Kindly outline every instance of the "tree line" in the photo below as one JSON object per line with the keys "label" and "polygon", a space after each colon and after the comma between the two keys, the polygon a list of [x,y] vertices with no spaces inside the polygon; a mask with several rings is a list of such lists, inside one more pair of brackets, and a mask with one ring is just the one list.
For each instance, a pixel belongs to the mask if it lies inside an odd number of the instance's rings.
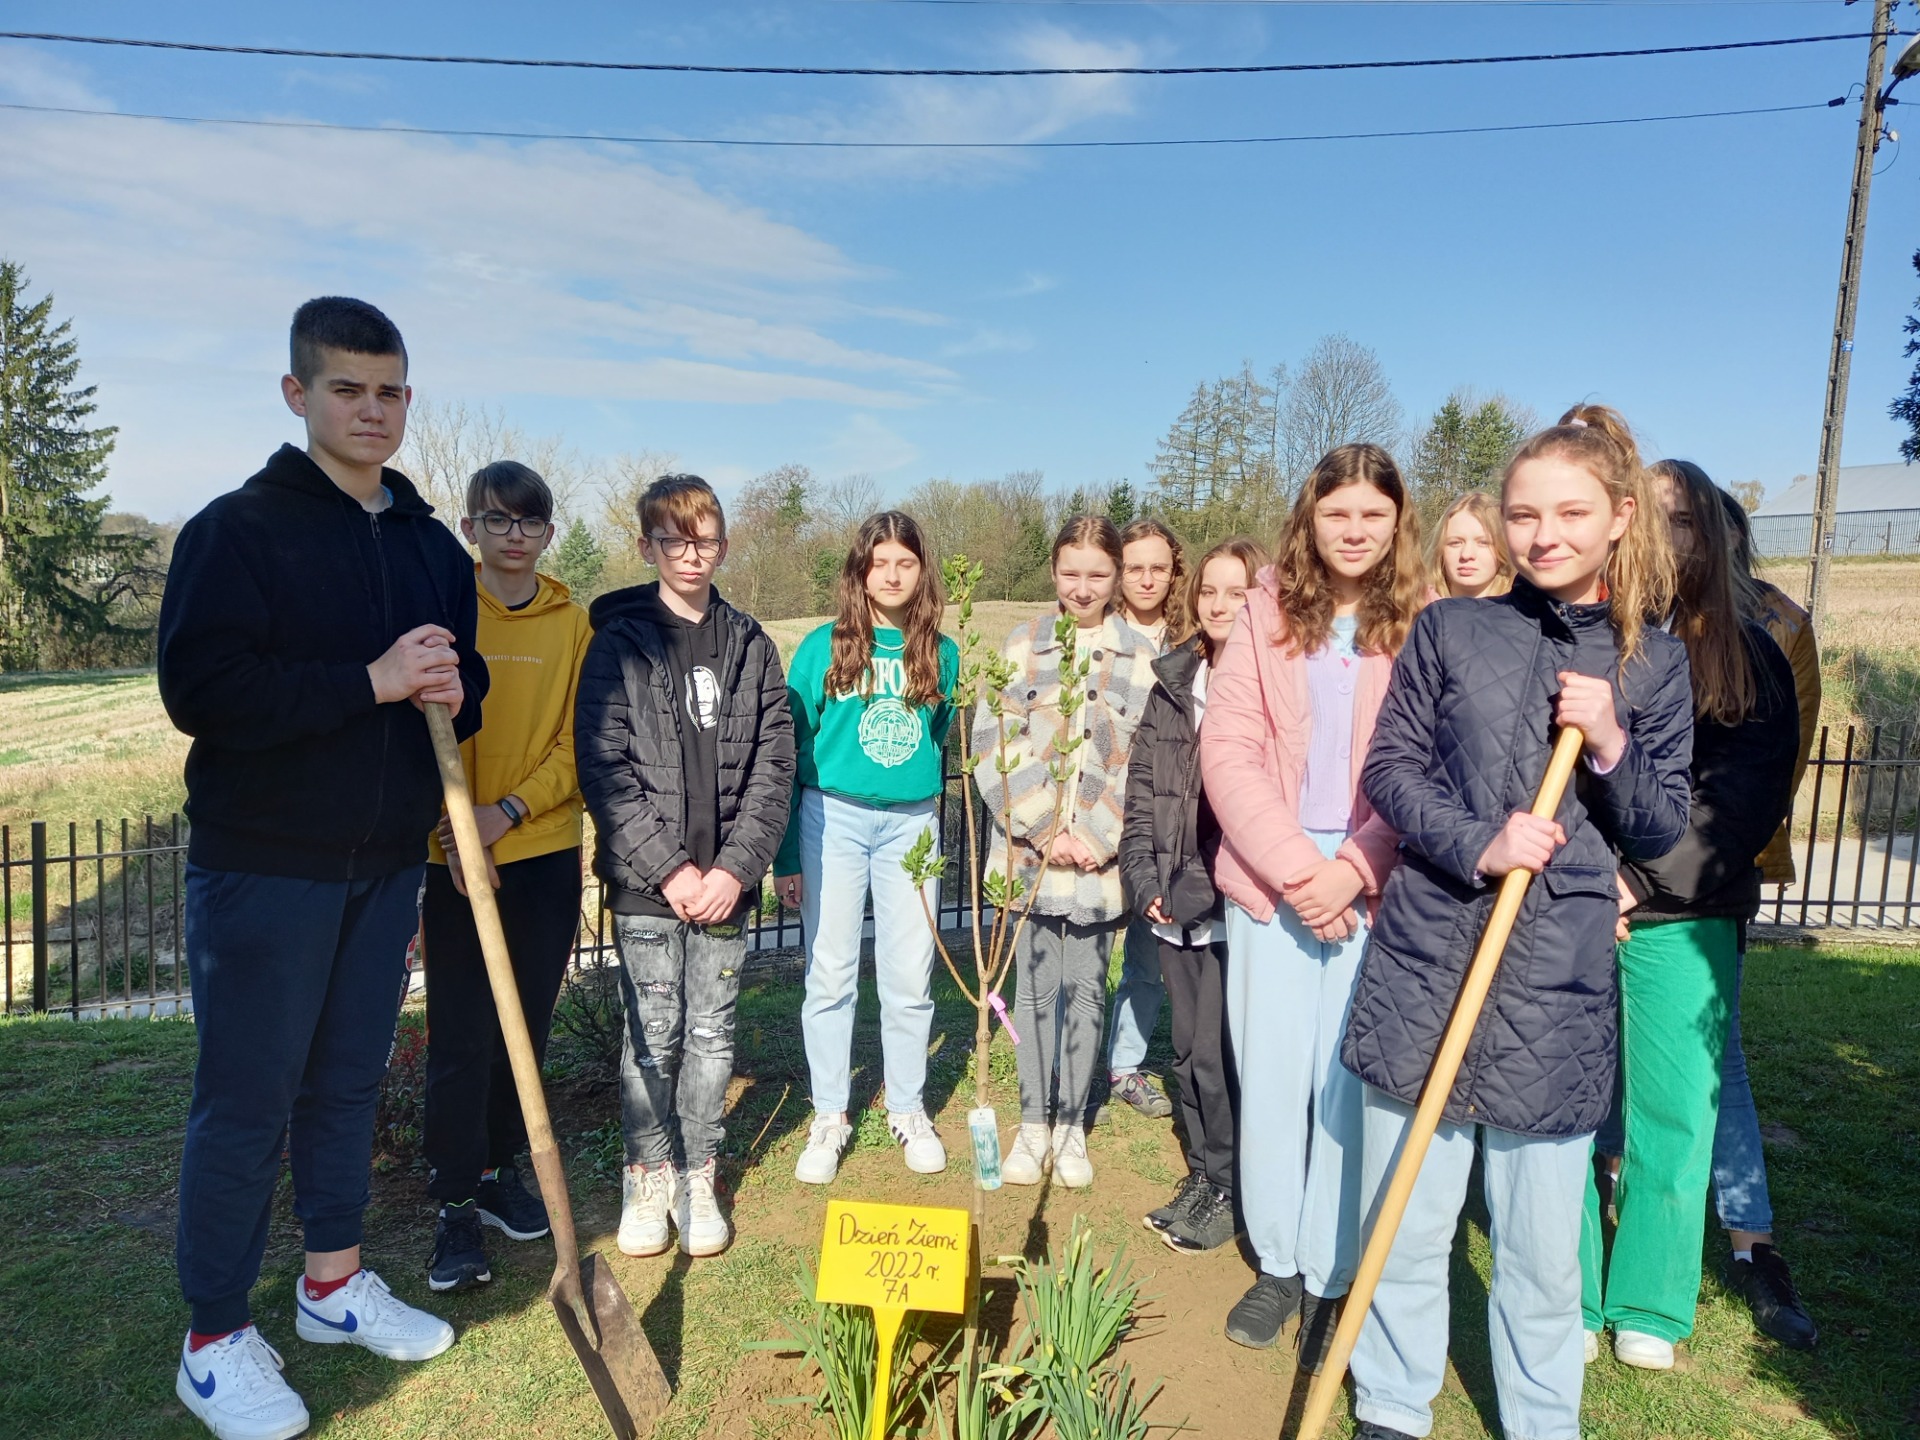
{"label": "tree line", "polygon": [[[1539,417],[1503,395],[1460,389],[1411,427],[1378,356],[1348,335],[1322,337],[1302,359],[1239,369],[1199,385],[1157,443],[1138,484],[1130,476],[1068,490],[1049,486],[1038,469],[981,479],[928,478],[892,502],[920,520],[938,554],[965,553],[985,566],[979,598],[1018,601],[1048,598],[1051,537],[1067,515],[1100,511],[1122,525],[1143,514],[1160,518],[1190,546],[1204,547],[1234,532],[1271,537],[1317,458],[1342,442],[1371,441],[1395,453],[1426,521],[1466,491],[1495,489],[1507,459]],[[112,510],[104,490],[116,429],[95,424],[95,387],[79,385],[79,350],[67,320],[54,321],[52,295],[31,299],[21,266],[0,260],[0,672],[148,663],[174,527]],[[610,458],[583,456],[559,437],[528,435],[496,408],[422,399],[413,405],[398,465],[456,530],[469,475],[492,459],[517,458],[547,476],[559,502],[559,532],[542,565],[583,600],[645,579],[634,503],[651,480],[681,467],[673,453],[649,451]],[[829,613],[838,574],[858,523],[890,501],[871,475],[823,476],[791,462],[760,474],[727,500],[731,549],[720,583],[733,602],[768,620]],[[1920,370],[1894,410],[1920,434]],[[1762,488],[1748,481],[1733,489],[1753,508]]]}

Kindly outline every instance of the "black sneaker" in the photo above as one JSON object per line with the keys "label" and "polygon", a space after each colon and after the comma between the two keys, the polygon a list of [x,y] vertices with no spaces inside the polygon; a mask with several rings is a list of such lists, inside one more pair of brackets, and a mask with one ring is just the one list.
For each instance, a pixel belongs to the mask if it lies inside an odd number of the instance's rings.
{"label": "black sneaker", "polygon": [[1300,1277],[1296,1275],[1282,1279],[1261,1273],[1254,1284],[1232,1308],[1227,1319],[1226,1334],[1231,1341],[1252,1348],[1268,1348],[1273,1345],[1281,1329],[1300,1309],[1302,1289]]}
{"label": "black sneaker", "polygon": [[540,1239],[549,1233],[549,1218],[543,1202],[525,1189],[515,1165],[504,1165],[498,1168],[493,1179],[481,1181],[476,1196],[480,1219],[518,1242]]}
{"label": "black sneaker", "polygon": [[1299,1364],[1313,1375],[1320,1375],[1331,1351],[1342,1308],[1342,1301],[1338,1298],[1324,1298],[1305,1291],[1301,1304],[1301,1322],[1296,1341]]}
{"label": "black sneaker", "polygon": [[1143,1216],[1142,1223],[1149,1229],[1156,1232],[1164,1232],[1177,1220],[1183,1217],[1198,1201],[1206,1182],[1203,1176],[1190,1172],[1179,1182],[1171,1199]]}
{"label": "black sneaker", "polygon": [[1162,1240],[1172,1249],[1181,1253],[1199,1253],[1218,1248],[1232,1239],[1237,1230],[1231,1197],[1207,1184],[1197,1202],[1162,1233]]}
{"label": "black sneaker", "polygon": [[1410,1433],[1392,1429],[1376,1422],[1362,1421],[1355,1430],[1353,1440],[1416,1440]]}
{"label": "black sneaker", "polygon": [[1818,1343],[1818,1330],[1797,1294],[1787,1263],[1773,1246],[1760,1242],[1752,1247],[1752,1261],[1731,1260],[1728,1269],[1728,1286],[1747,1300],[1757,1328],[1767,1336],[1790,1348],[1811,1352]]}
{"label": "black sneaker", "polygon": [[457,1205],[444,1203],[439,1213],[433,1249],[429,1264],[429,1283],[431,1291],[442,1292],[466,1289],[491,1281],[490,1268],[484,1247],[480,1216],[475,1202],[470,1200]]}
{"label": "black sneaker", "polygon": [[1154,1087],[1142,1072],[1133,1071],[1110,1077],[1111,1096],[1127,1103],[1140,1114],[1149,1118],[1166,1118],[1173,1114],[1173,1105],[1166,1095]]}

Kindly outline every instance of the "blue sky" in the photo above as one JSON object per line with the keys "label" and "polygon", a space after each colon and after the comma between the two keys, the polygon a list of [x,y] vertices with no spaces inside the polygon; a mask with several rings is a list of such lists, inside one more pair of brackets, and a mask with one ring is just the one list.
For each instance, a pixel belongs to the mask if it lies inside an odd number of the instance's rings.
{"label": "blue sky", "polygon": [[[1302,356],[1322,333],[1342,331],[1377,351],[1409,417],[1424,416],[1458,385],[1505,393],[1547,417],[1581,397],[1618,404],[1659,453],[1690,455],[1725,482],[1758,478],[1776,490],[1814,463],[1856,110],[1523,134],[1184,149],[951,152],[700,149],[234,128],[0,111],[0,245],[73,320],[104,419],[123,427],[110,486],[120,507],[188,514],[298,432],[276,394],[289,312],[311,293],[354,292],[387,308],[408,335],[417,396],[496,406],[527,433],[560,435],[583,456],[665,451],[727,486],[788,460],[828,478],[868,471],[894,496],[932,474],[966,479],[1037,467],[1061,488],[1145,479],[1155,443],[1199,380]],[[1568,120],[1828,101],[1860,80],[1865,41],[1733,54],[1410,72],[1267,77],[938,80],[622,75],[211,56],[0,41],[0,102],[357,124],[726,137],[1047,140],[1279,134]],[[1821,0],[1563,4],[744,3],[551,6],[428,3],[303,7],[62,0],[0,6],[5,28],[320,48],[741,63],[951,66],[1251,63],[1691,44],[1864,29],[1868,7]],[[1847,464],[1897,458],[1886,404],[1907,375],[1899,323],[1920,293],[1917,165],[1886,146],[1873,198],[1846,441]]]}

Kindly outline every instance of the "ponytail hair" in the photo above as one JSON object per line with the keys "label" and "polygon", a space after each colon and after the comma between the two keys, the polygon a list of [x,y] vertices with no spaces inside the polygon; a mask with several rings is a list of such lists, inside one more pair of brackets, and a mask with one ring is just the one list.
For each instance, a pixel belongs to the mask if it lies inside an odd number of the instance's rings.
{"label": "ponytail hair", "polygon": [[1751,713],[1756,702],[1756,676],[1744,633],[1742,586],[1737,583],[1728,520],[1719,498],[1723,492],[1697,464],[1682,460],[1661,460],[1649,468],[1652,478],[1672,485],[1684,498],[1693,525],[1693,543],[1688,553],[1677,558],[1677,584],[1671,631],[1687,646],[1696,716],[1725,726],[1738,725]]}
{"label": "ponytail hair", "polygon": [[1367,577],[1357,619],[1356,645],[1361,651],[1390,657],[1397,654],[1423,601],[1425,582],[1418,519],[1397,466],[1385,448],[1369,443],[1350,443],[1328,452],[1314,467],[1299,492],[1273,551],[1281,624],[1272,641],[1300,655],[1312,655],[1331,639],[1335,604],[1327,572],[1314,542],[1316,504],[1335,491],[1358,482],[1371,485],[1394,502],[1397,514],[1395,538]]}
{"label": "ponytail hair", "polygon": [[1124,547],[1138,540],[1155,537],[1164,540],[1169,547],[1172,559],[1172,570],[1163,612],[1168,646],[1192,632],[1192,613],[1188,605],[1188,587],[1183,548],[1180,540],[1163,522],[1153,518],[1138,518],[1129,523],[1120,532],[1123,553],[1122,574],[1124,579]]}
{"label": "ponytail hair", "polygon": [[1260,571],[1271,562],[1265,547],[1251,537],[1239,535],[1220,541],[1205,552],[1194,569],[1185,588],[1184,600],[1189,629],[1176,638],[1170,628],[1168,635],[1169,649],[1196,634],[1200,636],[1202,646],[1210,663],[1217,660],[1213,643],[1199,624],[1199,594],[1207,566],[1217,558],[1228,557],[1238,560],[1244,567],[1248,588],[1253,586]]}
{"label": "ponytail hair", "polygon": [[1486,492],[1472,491],[1455,498],[1442,513],[1428,539],[1427,558],[1429,583],[1440,597],[1447,597],[1455,594],[1443,564],[1447,529],[1452,519],[1459,514],[1470,514],[1479,522],[1488,536],[1495,557],[1496,575],[1482,596],[1503,595],[1510,590],[1515,569],[1498,503]]}
{"label": "ponytail hair", "polygon": [[1626,530],[1615,544],[1603,574],[1622,667],[1637,653],[1646,625],[1662,622],[1673,608],[1676,580],[1673,554],[1665,523],[1661,523],[1635,438],[1625,418],[1609,407],[1583,404],[1568,409],[1552,427],[1542,430],[1523,443],[1505,469],[1506,482],[1523,463],[1554,456],[1589,471],[1606,492],[1616,515],[1623,501],[1633,500],[1633,512]]}
{"label": "ponytail hair", "polygon": [[902,701],[909,709],[938,704],[943,697],[940,664],[941,623],[945,604],[944,589],[938,568],[932,563],[919,525],[903,511],[889,510],[870,516],[861,524],[837,581],[837,613],[831,636],[831,659],[823,682],[826,696],[871,695],[874,630],[871,601],[865,587],[878,545],[889,542],[901,544],[920,561],[920,580],[909,600],[903,634],[905,683]]}

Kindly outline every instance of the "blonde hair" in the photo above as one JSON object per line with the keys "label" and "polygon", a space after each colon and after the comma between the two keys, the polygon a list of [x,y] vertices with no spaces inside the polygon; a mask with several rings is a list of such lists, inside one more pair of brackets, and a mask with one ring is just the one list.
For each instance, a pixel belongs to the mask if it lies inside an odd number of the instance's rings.
{"label": "blonde hair", "polygon": [[1458,497],[1445,508],[1428,539],[1427,558],[1430,583],[1439,596],[1446,597],[1455,594],[1443,563],[1447,529],[1452,519],[1466,513],[1479,522],[1488,536],[1495,554],[1496,574],[1489,587],[1480,593],[1484,596],[1503,594],[1510,590],[1515,569],[1498,504],[1492,496],[1484,492],[1472,491]]}
{"label": "blonde hair", "polygon": [[1050,557],[1050,571],[1056,569],[1060,555],[1066,548],[1096,548],[1107,554],[1114,564],[1114,589],[1104,613],[1111,614],[1122,604],[1119,582],[1123,565],[1123,546],[1118,528],[1104,515],[1080,514],[1068,518],[1056,534]]}
{"label": "blonde hair", "polygon": [[1264,546],[1251,537],[1241,535],[1227,538],[1215,544],[1202,556],[1188,580],[1184,597],[1188,628],[1177,637],[1169,630],[1169,649],[1196,634],[1200,635],[1209,660],[1215,659],[1212,643],[1199,624],[1199,594],[1207,566],[1216,558],[1229,557],[1239,560],[1244,566],[1249,588],[1253,585],[1260,570],[1271,562]]}
{"label": "blonde hair", "polygon": [[1417,516],[1395,462],[1385,449],[1367,442],[1338,446],[1316,464],[1300,491],[1273,551],[1281,624],[1272,641],[1305,656],[1317,652],[1332,636],[1335,601],[1313,534],[1317,501],[1350,484],[1368,483],[1395,502],[1397,516],[1395,536],[1386,553],[1367,576],[1357,619],[1356,646],[1362,651],[1391,657],[1397,653],[1423,600],[1425,581]]}
{"label": "blonde hair", "polygon": [[1601,405],[1576,405],[1563,414],[1555,425],[1533,435],[1520,447],[1506,468],[1502,491],[1521,465],[1536,459],[1557,457],[1587,470],[1607,493],[1615,514],[1627,499],[1635,503],[1626,531],[1614,544],[1602,575],[1623,666],[1637,653],[1646,625],[1662,622],[1673,607],[1676,589],[1676,570],[1667,528],[1655,507],[1651,484],[1630,426],[1616,410]]}
{"label": "blonde hair", "polygon": [[1138,518],[1129,523],[1120,532],[1122,546],[1121,579],[1125,575],[1124,548],[1138,540],[1157,538],[1164,540],[1171,552],[1172,571],[1162,613],[1168,645],[1191,631],[1191,611],[1187,603],[1187,575],[1182,544],[1178,537],[1161,521],[1151,518]]}

